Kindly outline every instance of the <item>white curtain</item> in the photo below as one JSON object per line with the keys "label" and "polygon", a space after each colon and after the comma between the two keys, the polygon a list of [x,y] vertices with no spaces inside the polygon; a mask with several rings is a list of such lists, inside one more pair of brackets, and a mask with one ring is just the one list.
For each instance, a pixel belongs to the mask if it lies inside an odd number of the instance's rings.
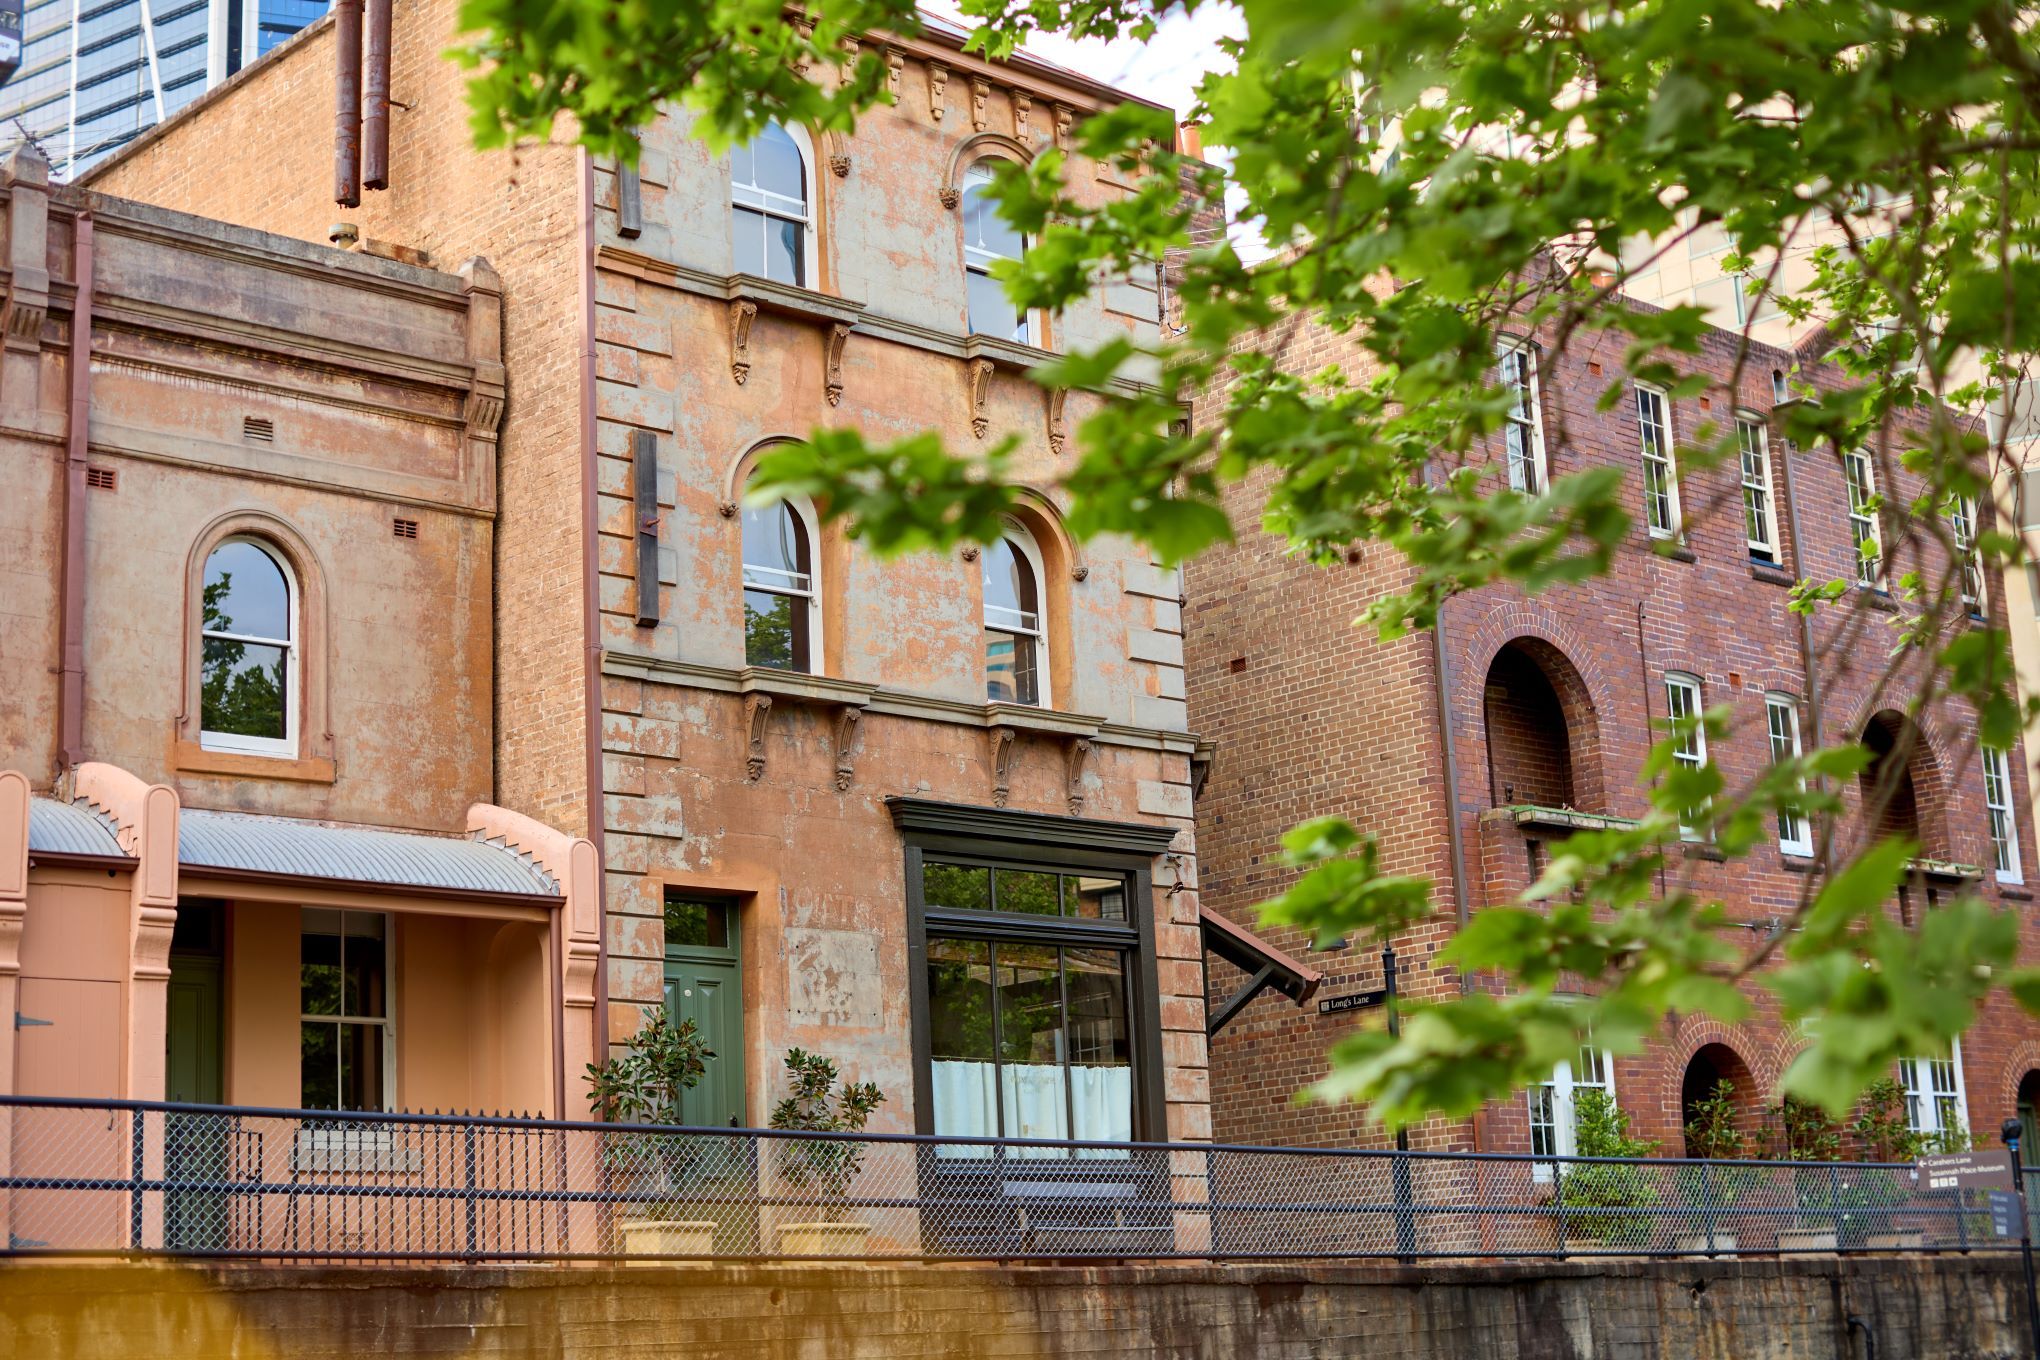
{"label": "white curtain", "polygon": [[[1128,1066],[1072,1066],[1067,1073],[1074,1096],[1076,1119],[1073,1129],[1066,1106],[1064,1068],[1056,1064],[1006,1064],[998,1068],[991,1062],[937,1059],[930,1063],[936,1133],[956,1137],[1072,1138],[1093,1141],[1126,1141],[1132,1137],[1131,1070]],[[983,1150],[969,1147],[942,1147],[937,1156],[983,1156]],[[1013,1155],[1024,1157],[1056,1157],[1066,1155],[1057,1149],[1021,1149]],[[1005,1128],[999,1127],[995,1072],[1002,1075],[998,1089],[1005,1106]],[[1079,1156],[1108,1158],[1125,1157],[1124,1151],[1084,1150]]]}

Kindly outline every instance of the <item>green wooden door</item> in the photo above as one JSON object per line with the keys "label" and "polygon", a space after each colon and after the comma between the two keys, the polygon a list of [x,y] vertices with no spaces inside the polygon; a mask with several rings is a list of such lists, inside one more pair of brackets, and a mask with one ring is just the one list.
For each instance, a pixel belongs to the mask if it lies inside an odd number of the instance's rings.
{"label": "green wooden door", "polygon": [[175,1102],[217,1104],[223,1102],[223,1048],[221,960],[217,956],[172,954],[167,1001],[166,1099]]}
{"label": "green wooden door", "polygon": [[685,1124],[730,1127],[746,1124],[743,1005],[736,909],[730,902],[669,900],[666,906],[665,1004],[672,1023],[692,1020],[714,1056],[707,1059],[704,1080],[682,1096],[682,1111]]}
{"label": "green wooden door", "polygon": [[[222,961],[217,955],[172,953],[167,995],[166,1056],[166,1098],[172,1102],[223,1104]],[[165,1175],[170,1181],[219,1182],[230,1178],[229,1154],[232,1143],[231,1115],[174,1112],[165,1117]],[[216,1250],[229,1246],[227,1195],[215,1189],[195,1190],[170,1189],[164,1195],[165,1239],[174,1250]]]}

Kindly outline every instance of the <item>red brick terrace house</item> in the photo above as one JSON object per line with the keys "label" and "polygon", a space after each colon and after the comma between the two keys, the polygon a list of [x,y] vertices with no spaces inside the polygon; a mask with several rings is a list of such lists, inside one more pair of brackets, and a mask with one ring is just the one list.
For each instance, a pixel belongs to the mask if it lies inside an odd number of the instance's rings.
{"label": "red brick terrace house", "polygon": [[[1280,540],[1257,533],[1197,560],[1186,573],[1186,659],[1191,726],[1218,745],[1197,809],[1204,904],[1246,926],[1290,878],[1274,859],[1281,833],[1304,818],[1337,812],[1381,837],[1389,870],[1424,875],[1436,885],[1436,922],[1398,942],[1404,995],[1440,995],[1461,983],[1431,959],[1460,916],[1511,900],[1570,831],[1647,810],[1640,774],[1655,727],[1674,714],[1725,704],[1735,711],[1733,735],[1711,752],[1734,790],[1779,752],[1854,736],[1887,753],[1908,724],[1904,689],[1870,697],[1899,610],[1886,586],[1926,561],[1884,559],[1857,574],[1857,545],[1865,534],[1898,540],[1864,503],[1876,460],[1790,447],[1775,412],[1789,374],[1824,385],[1836,376],[1788,351],[1754,345],[1727,401],[1739,338],[1722,331],[1685,367],[1716,382],[1712,396],[1680,399],[1638,384],[1605,413],[1595,403],[1620,368],[1617,352],[1589,347],[1552,361],[1529,335],[1521,417],[1484,452],[1498,475],[1542,481],[1603,463],[1625,469],[1635,526],[1606,578],[1528,598],[1514,588],[1486,588],[1447,602],[1437,631],[1386,644],[1352,622],[1380,593],[1404,584],[1406,567],[1389,549],[1368,547],[1339,569],[1316,570],[1285,555]],[[1573,1094],[1600,1085],[1669,1156],[1683,1153],[1686,1110],[1722,1076],[1735,1082],[1744,1119],[1755,1132],[1799,1043],[1762,1000],[1747,1024],[1680,1016],[1643,1055],[1613,1059],[1589,1049],[1541,1085],[1466,1122],[1439,1121],[1413,1132],[1413,1147],[1570,1152]],[[1920,733],[1887,823],[1919,838],[1921,862],[1892,909],[1906,920],[1962,886],[2024,910],[2036,866],[2021,751],[1980,751],[1968,712],[1945,710]],[[1324,1072],[1326,1047],[1356,1024],[1379,1023],[1379,1008],[1319,1013],[1337,997],[1382,986],[1380,957],[1365,948],[1307,955],[1309,941],[1274,931],[1268,938],[1325,971],[1317,1008],[1259,999],[1212,1039],[1214,1129],[1218,1139],[1301,1144],[1379,1144],[1361,1109],[1293,1104],[1292,1094]],[[1915,1129],[1993,1130],[2014,1110],[2030,1118],[2040,1079],[2040,1030],[2000,996],[1953,1053],[1905,1062],[1898,1072]],[[1757,939],[1793,907],[1810,864],[1809,831],[1787,825],[1737,863],[1698,843],[1672,859]],[[1365,363],[1357,344],[1307,324],[1278,336],[1282,361],[1296,373]],[[1806,630],[1787,607],[1795,580],[1856,579],[1859,588]],[[1743,456],[1670,480],[1682,451],[1735,421]],[[2004,626],[2001,583],[1979,578],[1974,609]],[[1243,982],[1234,970],[1212,967],[1213,1013]],[[1251,523],[1259,505],[1248,486],[1231,506],[1236,523]],[[1884,489],[1889,507],[1910,499],[1904,487]],[[1870,784],[1842,791],[1853,810]]]}

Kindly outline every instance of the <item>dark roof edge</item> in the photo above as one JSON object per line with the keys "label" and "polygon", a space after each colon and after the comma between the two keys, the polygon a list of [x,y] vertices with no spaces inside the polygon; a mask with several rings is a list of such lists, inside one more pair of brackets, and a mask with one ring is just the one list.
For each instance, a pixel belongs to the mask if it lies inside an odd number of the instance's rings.
{"label": "dark roof edge", "polygon": [[898,796],[885,799],[897,829],[1068,848],[1103,850],[1151,858],[1168,851],[1179,829],[1173,826],[1110,821],[943,802]]}

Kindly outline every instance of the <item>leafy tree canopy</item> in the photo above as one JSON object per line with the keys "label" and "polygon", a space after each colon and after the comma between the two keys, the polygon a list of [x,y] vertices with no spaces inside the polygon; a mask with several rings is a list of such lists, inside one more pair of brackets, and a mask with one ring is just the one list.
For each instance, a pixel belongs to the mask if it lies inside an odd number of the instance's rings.
{"label": "leafy tree canopy", "polygon": [[[1602,573],[1632,529],[1636,489],[1607,467],[1560,478],[1533,496],[1506,488],[1487,450],[1510,402],[1493,377],[1498,340],[1537,328],[1547,368],[1589,337],[1608,355],[1609,400],[1635,378],[1689,397],[1709,387],[1681,361],[1701,347],[1701,311],[1617,306],[1626,277],[1698,231],[1720,231],[1762,301],[1804,327],[1827,324],[1846,382],[1802,389],[1784,431],[1806,449],[1868,451],[1896,502],[1885,507],[1890,562],[1954,562],[1948,498],[1983,495],[2003,450],[1976,417],[1994,386],[2023,375],[2040,333],[2040,46],[2030,12],[1998,0],[1446,0],[1245,0],[1235,71],[1206,78],[1195,110],[1208,144],[1228,149],[1234,198],[1276,253],[1251,268],[1228,242],[1193,236],[1197,200],[1221,193],[1220,171],[1170,155],[1171,116],[1130,104],[1081,125],[1076,150],[1146,172],[1139,191],[1100,207],[1069,191],[1060,152],[1000,174],[999,211],[1036,244],[1001,276],[1017,303],[1052,310],[1085,293],[1099,275],[1169,260],[1180,325],[1149,345],[1123,339],[1044,364],[1035,380],[1101,394],[1060,483],[1075,534],[1121,534],[1174,561],[1233,534],[1221,493],[1253,472],[1266,480],[1261,525],[1321,561],[1373,542],[1405,555],[1409,574],[1363,621],[1389,637],[1431,625],[1444,598],[1495,581],[1537,592]],[[1343,1042],[1319,1095],[1364,1100],[1390,1124],[1472,1108],[1548,1071],[1582,1041],[1633,1050],[1674,1009],[1738,1017],[1754,980],[1813,1041],[1785,1076],[1786,1091],[1840,1114],[1898,1058],[1944,1051],[1996,986],[2040,1010],[2040,972],[2016,964],[2017,921],[1968,895],[1904,927],[1885,911],[1915,849],[1842,817],[1833,788],[1863,771],[1868,754],[1840,733],[1833,744],[1730,790],[1715,765],[1684,769],[1662,743],[1648,768],[1655,809],[1640,825],[1574,836],[1519,903],[1476,914],[1445,954],[1456,967],[1505,982],[1414,1010],[1398,1042],[1369,1032]],[[624,155],[665,100],[691,107],[710,140],[726,143],[777,117],[842,127],[887,95],[870,30],[915,31],[907,0],[827,0],[788,23],[779,1],[468,0],[478,131],[485,142],[544,134],[566,112],[592,149]],[[1009,453],[955,453],[927,434],[885,446],[836,428],[764,461],[764,486],[813,495],[878,552],[996,539]],[[2003,633],[1966,625],[1956,567],[1897,575],[1902,610],[1825,630],[1916,712],[1960,704],[1983,742],[2009,747],[2023,723]],[[1433,910],[1431,884],[1389,873],[1363,830],[1332,819],[1299,827],[1285,848],[1301,877],[1267,916],[1330,937],[1387,938]],[[1784,927],[1753,949],[1666,850],[1695,817],[1732,859],[1766,836],[1781,808],[1812,818],[1818,861]],[[1152,33],[1158,15],[1141,0],[964,0],[981,51],[1005,56],[1037,29],[1098,36]],[[1352,378],[1279,372],[1257,337],[1298,316],[1349,333],[1366,362]],[[1844,581],[1804,581],[1794,607],[1824,618],[1860,608]],[[1778,270],[1779,247],[1810,230],[1826,242],[1799,283]],[[1682,445],[1684,472],[1733,455],[1731,428]],[[1181,430],[1180,408],[1200,392],[1222,392],[1217,417]],[[2013,561],[2015,540],[1992,531],[1974,541],[1983,562]],[[1108,381],[1139,361],[1161,377],[1131,395]],[[1563,976],[1593,979],[1591,998],[1561,997]]]}

